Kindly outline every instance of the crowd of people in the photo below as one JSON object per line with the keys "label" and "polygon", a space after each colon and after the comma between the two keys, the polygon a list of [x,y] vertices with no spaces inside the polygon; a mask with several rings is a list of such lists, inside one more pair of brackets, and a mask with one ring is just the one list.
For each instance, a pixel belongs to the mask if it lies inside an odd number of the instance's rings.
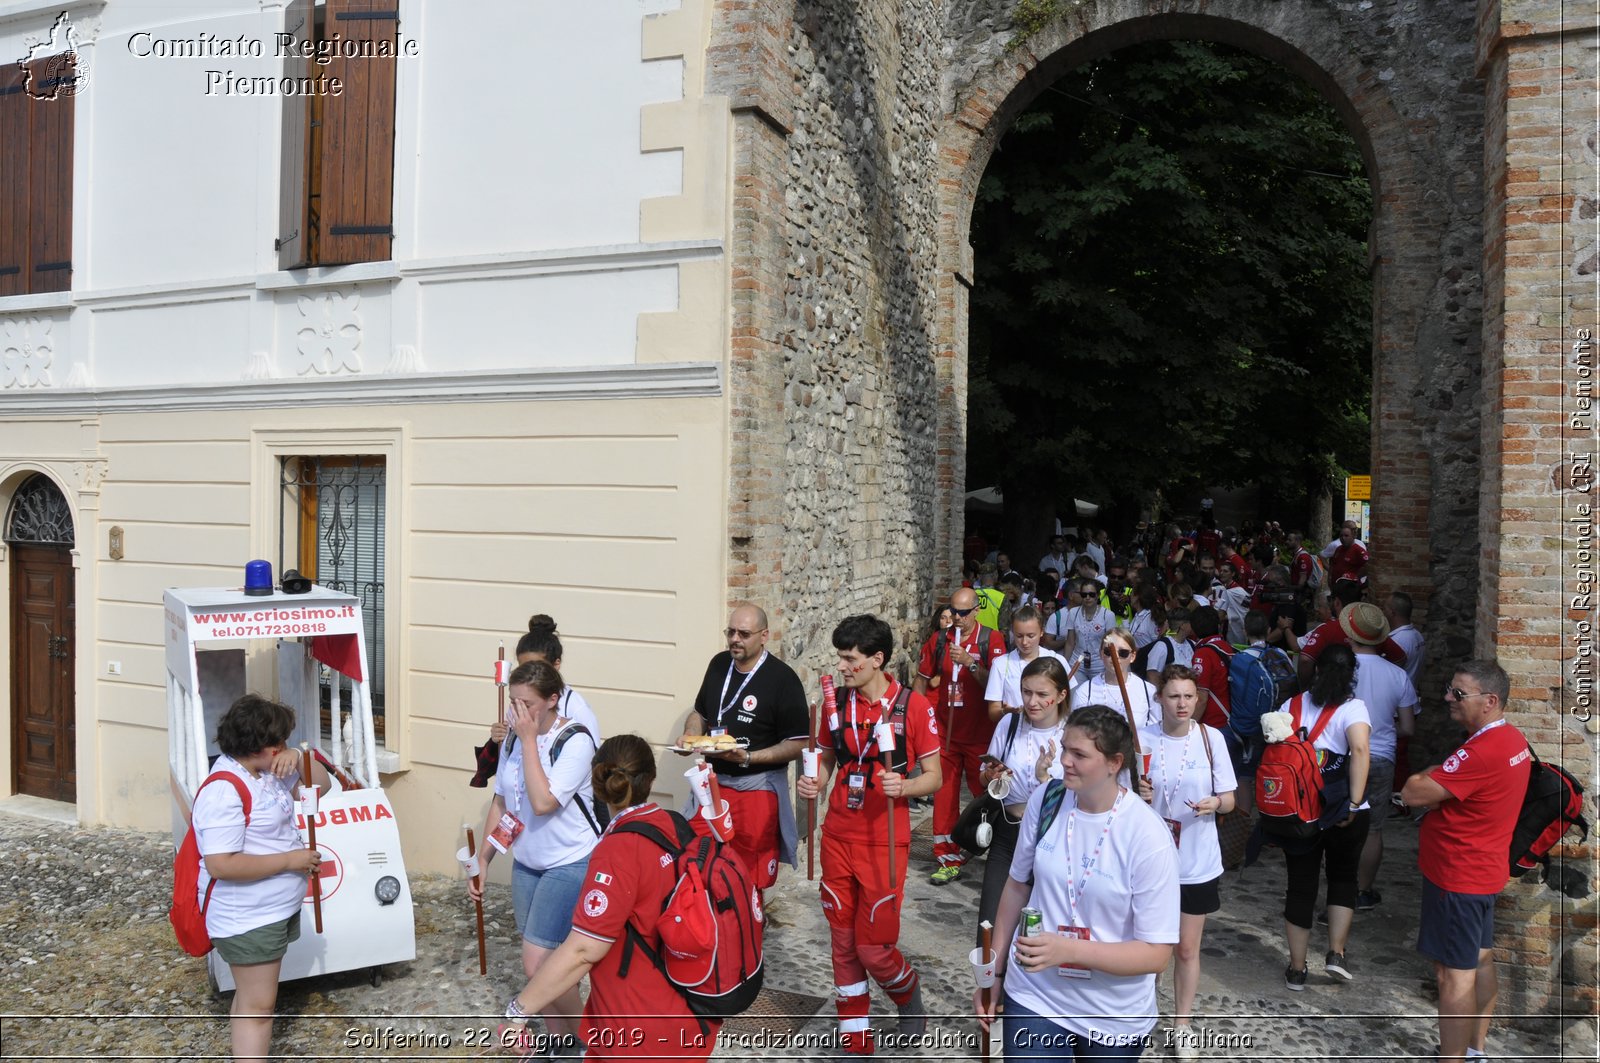
{"label": "crowd of people", "polygon": [[[1059,536],[1030,572],[1013,569],[1006,551],[973,550],[965,581],[936,606],[908,683],[894,675],[895,631],[875,615],[847,616],[832,630],[837,688],[809,696],[795,671],[768,650],[769,617],[754,603],[735,606],[684,726],[718,780],[724,836],[693,793],[680,813],[654,803],[656,754],[638,735],[604,736],[592,708],[561,679],[562,645],[551,617],[534,616],[507,682],[511,707],[478,750],[478,783],[494,783],[470,894],[480,899],[495,854],[513,858],[511,895],[527,984],[507,1005],[503,1040],[523,1052],[587,1058],[706,1058],[714,1048],[719,1019],[692,1005],[661,964],[635,961],[662,954],[666,904],[678,886],[679,867],[651,836],[716,835],[753,883],[752,910],[800,851],[794,794],[821,807],[819,899],[830,937],[838,1045],[846,1054],[874,1054],[870,983],[896,1006],[898,1035],[925,1031],[922,977],[898,946],[909,874],[946,886],[981,854],[986,864],[974,923],[992,923],[994,991],[973,998],[983,1028],[998,1020],[1007,1059],[1138,1059],[1158,1022],[1156,978],[1172,967],[1177,1058],[1201,1057],[1193,1016],[1206,918],[1221,908],[1223,867],[1270,844],[1284,850],[1284,988],[1307,990],[1320,880],[1326,879],[1324,975],[1351,981],[1355,914],[1381,904],[1382,825],[1392,809],[1433,810],[1421,820],[1424,893],[1418,949],[1439,968],[1441,1060],[1481,1056],[1496,989],[1490,948],[1494,898],[1507,879],[1504,855],[1527,767],[1527,745],[1503,717],[1509,682],[1491,661],[1458,667],[1443,700],[1470,738],[1446,761],[1409,774],[1407,743],[1419,705],[1415,682],[1426,651],[1405,592],[1368,602],[1367,551],[1351,525],[1315,555],[1295,531],[1219,528],[1204,518],[1196,531],[1146,528],[1118,547],[1105,531]],[[264,903],[235,918],[251,896],[284,893],[312,867],[276,796],[297,774],[282,706],[241,699],[218,732],[230,766],[262,791],[252,819],[226,786],[204,790],[195,804],[195,827],[208,872],[220,882],[211,929],[249,1004],[270,1010],[278,966],[299,916]],[[1244,853],[1225,853],[1220,820],[1248,828],[1269,745],[1287,739],[1314,748],[1326,803],[1319,819],[1292,838],[1257,827]],[[932,799],[933,866],[911,867],[911,803]],[[238,1025],[234,1048],[266,1051],[261,1028]],[[985,830],[963,829],[978,812]]]}

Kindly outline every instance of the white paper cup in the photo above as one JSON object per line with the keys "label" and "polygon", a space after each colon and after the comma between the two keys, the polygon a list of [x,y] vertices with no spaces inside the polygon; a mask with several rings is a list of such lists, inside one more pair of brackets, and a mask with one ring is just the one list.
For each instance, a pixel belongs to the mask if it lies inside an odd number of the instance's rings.
{"label": "white paper cup", "polygon": [[1010,773],[1004,773],[991,780],[987,787],[987,794],[997,800],[1003,801],[1011,791],[1013,778]]}
{"label": "white paper cup", "polygon": [[818,779],[820,774],[820,749],[813,749],[809,748],[802,749],[803,775],[808,778]]}
{"label": "white paper cup", "polygon": [[717,812],[714,815],[709,806],[702,808],[701,815],[707,822],[713,835],[722,843],[732,842],[734,836],[733,819],[728,801],[723,800]]}
{"label": "white paper cup", "polygon": [[462,846],[456,854],[458,861],[467,877],[471,878],[478,874],[477,860],[466,846]]}
{"label": "white paper cup", "polygon": [[895,735],[893,724],[887,720],[877,724],[875,732],[877,748],[879,753],[892,753],[895,747]]}
{"label": "white paper cup", "polygon": [[991,988],[995,983],[997,955],[991,948],[985,961],[981,947],[974,947],[969,954],[969,960],[973,967],[977,988],[982,989]]}
{"label": "white paper cup", "polygon": [[299,790],[302,814],[308,817],[316,817],[318,810],[318,788],[314,786],[301,786]]}
{"label": "white paper cup", "polygon": [[698,805],[703,809],[711,807],[711,798],[710,781],[712,770],[709,765],[702,762],[691,767],[684,774],[690,783],[692,792]]}

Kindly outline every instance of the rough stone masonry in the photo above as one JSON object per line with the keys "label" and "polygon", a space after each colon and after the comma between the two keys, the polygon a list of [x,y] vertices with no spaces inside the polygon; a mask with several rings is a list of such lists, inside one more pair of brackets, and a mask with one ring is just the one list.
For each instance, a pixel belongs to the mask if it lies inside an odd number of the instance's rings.
{"label": "rough stone masonry", "polygon": [[[1544,755],[1593,768],[1594,735],[1576,709],[1593,696],[1593,671],[1569,667],[1574,625],[1595,622],[1594,608],[1571,605],[1571,539],[1562,518],[1594,481],[1571,473],[1570,451],[1595,445],[1570,419],[1568,342],[1596,325],[1594,224],[1594,115],[1596,26],[1557,0],[1044,0],[718,0],[707,67],[711,90],[728,96],[735,112],[733,267],[730,596],[769,604],[783,652],[808,680],[830,663],[829,630],[842,614],[869,609],[889,618],[909,651],[933,598],[948,591],[957,572],[965,475],[967,295],[974,277],[968,231],[975,189],[994,147],[1017,114],[1060,73],[1137,40],[1203,37],[1272,56],[1318,88],[1342,114],[1362,148],[1377,205],[1370,238],[1374,289],[1373,518],[1379,588],[1412,592],[1430,648],[1425,706],[1455,663],[1474,653],[1497,655],[1513,675],[1514,719]],[[1575,904],[1521,880],[1502,899],[1503,1013],[1594,1009],[1596,900]],[[1594,848],[1569,847],[1565,856],[1594,868]]]}

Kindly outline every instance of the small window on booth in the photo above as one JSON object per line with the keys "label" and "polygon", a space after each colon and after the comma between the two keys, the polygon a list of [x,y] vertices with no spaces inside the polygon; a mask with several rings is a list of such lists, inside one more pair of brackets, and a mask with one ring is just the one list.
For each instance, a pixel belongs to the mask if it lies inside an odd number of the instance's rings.
{"label": "small window on booth", "polygon": [[[399,0],[291,0],[285,10],[284,32],[297,40],[282,75],[306,83],[311,91],[284,97],[280,225],[275,245],[281,269],[389,260],[392,256],[396,73],[399,36]],[[327,88],[337,81],[337,95]]]}
{"label": "small window on booth", "polygon": [[[358,598],[361,604],[376,741],[383,746],[385,734],[385,707],[386,467],[384,456],[363,455],[357,456],[280,456],[279,573],[293,568],[322,587]],[[332,691],[328,674],[321,681],[324,732],[331,728]]]}

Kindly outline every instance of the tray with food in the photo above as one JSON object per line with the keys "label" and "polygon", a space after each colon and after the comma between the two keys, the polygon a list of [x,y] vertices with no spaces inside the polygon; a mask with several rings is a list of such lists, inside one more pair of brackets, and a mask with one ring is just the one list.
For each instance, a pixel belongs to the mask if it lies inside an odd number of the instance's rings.
{"label": "tray with food", "polygon": [[725,734],[718,736],[702,736],[682,735],[676,745],[669,747],[672,751],[683,755],[728,752],[738,749],[748,748],[750,741],[746,738],[737,738],[729,734]]}

